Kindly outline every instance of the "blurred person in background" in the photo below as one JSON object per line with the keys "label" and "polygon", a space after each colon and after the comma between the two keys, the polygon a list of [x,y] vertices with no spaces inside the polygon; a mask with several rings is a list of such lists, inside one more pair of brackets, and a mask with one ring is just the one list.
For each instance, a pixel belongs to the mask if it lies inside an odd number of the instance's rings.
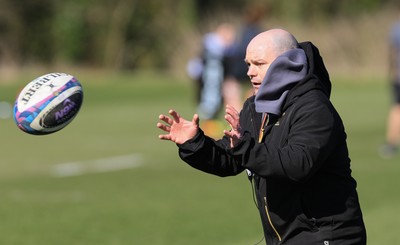
{"label": "blurred person in background", "polygon": [[366,245],[366,232],[356,188],[357,184],[352,176],[344,126],[340,117],[330,100],[331,86],[329,75],[317,48],[310,42],[303,42],[299,44],[293,35],[283,29],[272,29],[258,35],[249,42],[245,58],[248,68],[247,74],[250,78],[255,95],[246,100],[240,113],[230,105],[226,105],[225,118],[232,130],[225,130],[222,139],[215,140],[205,135],[199,125],[199,114],[194,114],[191,120],[186,120],[173,110],[169,110],[169,116],[160,114],[157,127],[166,133],[158,135],[160,139],[172,141],[177,145],[181,159],[191,166],[204,172],[222,177],[233,176],[246,171],[254,191],[263,228],[265,240],[268,245],[283,244]]}
{"label": "blurred person in background", "polygon": [[266,11],[264,6],[254,5],[249,5],[244,12],[244,21],[243,25],[238,32],[235,42],[228,48],[224,64],[225,64],[225,78],[222,91],[225,103],[233,106],[236,110],[240,110],[243,103],[243,96],[246,98],[252,95],[248,93],[244,95],[241,87],[245,86],[248,81],[247,70],[247,65],[244,60],[248,43],[258,34],[261,33],[262,29],[260,23],[264,16]]}
{"label": "blurred person in background", "polygon": [[381,147],[380,151],[380,155],[384,158],[389,158],[394,156],[398,151],[398,145],[400,141],[400,4],[398,4],[398,17],[399,19],[392,27],[389,39],[389,76],[390,86],[392,93],[393,100],[388,116],[387,120],[386,143]]}
{"label": "blurred person in background", "polygon": [[214,137],[220,137],[219,133],[222,129],[221,123],[219,123],[218,116],[221,110],[223,104],[222,89],[222,85],[224,78],[224,66],[223,62],[226,55],[227,48],[232,45],[235,35],[235,30],[232,24],[227,23],[223,23],[218,25],[216,29],[212,32],[205,34],[202,41],[202,49],[200,57],[193,59],[188,62],[187,70],[190,77],[196,81],[197,101],[197,108],[198,114],[203,118],[202,127],[207,134]]}

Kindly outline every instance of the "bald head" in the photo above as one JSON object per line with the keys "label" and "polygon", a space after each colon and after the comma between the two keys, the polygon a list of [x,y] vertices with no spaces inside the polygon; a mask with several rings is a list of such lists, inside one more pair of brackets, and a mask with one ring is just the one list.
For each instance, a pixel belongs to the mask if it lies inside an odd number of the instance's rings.
{"label": "bald head", "polygon": [[263,32],[258,35],[249,43],[249,47],[252,46],[257,46],[264,47],[265,51],[270,52],[276,57],[291,49],[294,49],[298,47],[298,42],[291,33],[282,29],[272,29],[267,31]]}
{"label": "bald head", "polygon": [[299,46],[297,41],[292,34],[284,30],[280,29],[272,29],[267,31],[266,31],[259,34],[251,40],[247,47],[245,60],[249,67],[247,75],[250,77],[251,81],[256,93],[270,65],[276,58],[284,53],[289,50],[298,48]]}

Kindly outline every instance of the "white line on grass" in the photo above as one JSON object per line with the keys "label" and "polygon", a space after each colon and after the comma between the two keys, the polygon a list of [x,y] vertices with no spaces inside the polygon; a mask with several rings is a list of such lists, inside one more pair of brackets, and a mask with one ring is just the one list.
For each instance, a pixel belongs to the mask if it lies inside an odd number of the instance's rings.
{"label": "white line on grass", "polygon": [[92,160],[72,162],[63,163],[54,165],[51,170],[51,175],[55,177],[64,177],[75,176],[92,173],[96,173],[116,171],[125,169],[129,169],[138,167],[144,164],[140,154],[131,154],[129,155],[123,155],[114,157],[104,158]]}

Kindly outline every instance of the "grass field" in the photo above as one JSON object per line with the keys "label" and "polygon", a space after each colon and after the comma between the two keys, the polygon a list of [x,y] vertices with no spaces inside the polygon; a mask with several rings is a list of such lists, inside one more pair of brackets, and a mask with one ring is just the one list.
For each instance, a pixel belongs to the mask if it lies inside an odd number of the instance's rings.
{"label": "grass field", "polygon": [[[252,200],[251,189],[245,174],[232,178],[220,178],[204,174],[187,166],[178,158],[176,146],[171,143],[158,140],[159,131],[156,127],[158,115],[173,107],[186,117],[191,117],[194,110],[192,97],[193,91],[189,82],[175,80],[164,74],[143,73],[139,74],[98,74],[79,71],[74,73],[83,84],[85,93],[84,104],[77,118],[62,131],[49,136],[31,136],[20,131],[11,119],[0,119],[1,145],[0,176],[0,244],[80,244],[84,245],[113,244],[191,245],[218,244],[240,245],[254,244],[262,238],[262,231],[257,211]],[[358,189],[368,231],[369,244],[400,244],[399,231],[400,196],[398,191],[400,168],[400,157],[387,160],[381,159],[377,153],[378,146],[383,142],[389,99],[386,84],[382,81],[365,80],[359,81],[341,79],[334,83],[332,98],[345,123],[352,162],[353,173],[359,184]],[[32,76],[23,76],[14,83],[0,84],[0,101],[7,101],[12,103],[20,87],[40,73]],[[71,176],[62,176],[54,171],[65,165],[72,167]],[[116,166],[127,167],[122,170],[112,169],[114,161]]]}

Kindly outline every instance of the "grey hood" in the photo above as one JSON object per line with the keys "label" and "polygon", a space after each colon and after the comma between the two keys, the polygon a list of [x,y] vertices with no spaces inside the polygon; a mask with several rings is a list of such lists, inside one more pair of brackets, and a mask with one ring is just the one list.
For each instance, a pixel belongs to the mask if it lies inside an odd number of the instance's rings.
{"label": "grey hood", "polygon": [[292,88],[307,75],[308,67],[307,58],[303,49],[292,49],[279,56],[272,62],[260,87],[255,97],[255,107],[257,112],[262,113],[271,113],[280,116],[281,114],[282,106],[290,89]]}

